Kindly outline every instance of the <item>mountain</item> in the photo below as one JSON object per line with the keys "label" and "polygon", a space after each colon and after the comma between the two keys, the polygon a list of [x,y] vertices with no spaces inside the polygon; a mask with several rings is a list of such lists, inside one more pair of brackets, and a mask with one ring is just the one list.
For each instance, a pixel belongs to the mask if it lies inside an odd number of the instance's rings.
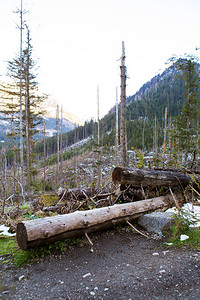
{"label": "mountain", "polygon": [[[50,96],[49,96],[46,102],[45,100],[43,104],[42,103],[42,108],[45,112],[45,116],[51,118],[56,118],[56,112],[58,101]],[[83,125],[83,122],[76,116],[70,113],[69,113],[63,109],[63,118],[73,124],[79,125]],[[59,108],[61,111],[61,108],[62,104],[59,104]]]}
{"label": "mountain", "polygon": [[[126,101],[127,129],[127,137],[128,149],[144,149],[151,150],[154,146],[155,135],[156,133],[157,145],[159,148],[163,144],[164,121],[165,109],[167,106],[168,114],[168,127],[170,121],[179,114],[183,107],[185,102],[184,93],[184,83],[176,70],[166,69],[163,73],[156,76],[142,86],[134,95],[127,97]],[[75,124],[64,118],[63,125],[63,132],[66,132],[65,144],[64,142],[62,147],[66,147],[74,143],[75,140],[79,141],[93,135],[96,140],[97,130],[97,125],[92,119],[90,122],[86,122],[84,126],[78,125],[75,129]],[[115,106],[100,121],[100,129],[103,145],[110,147],[115,145]],[[49,137],[55,135],[56,131],[56,119],[51,117],[55,114],[55,107],[49,115],[45,117],[46,133],[47,131]],[[54,137],[48,141],[52,145],[48,147],[49,151],[49,154],[53,154],[56,148],[56,139]],[[8,131],[8,127],[4,121],[0,119],[0,133]],[[38,145],[38,153],[44,150],[42,144],[40,148]],[[41,133],[40,138],[42,138],[43,124],[39,127]]]}
{"label": "mountain", "polygon": [[[4,114],[0,113],[0,141],[1,143],[5,141],[5,136],[11,132],[11,127],[12,129],[11,122],[11,121],[6,119],[6,117]],[[45,127],[46,137],[51,137],[54,135],[56,135],[56,119],[51,117],[43,116],[43,120],[45,121]],[[62,129],[63,133],[69,132],[69,131],[74,129],[75,128],[77,124],[75,123],[73,123],[66,118],[63,118],[63,125]],[[40,139],[43,138],[44,121],[36,128],[40,131],[34,136],[36,139]]]}
{"label": "mountain", "polygon": [[[154,144],[155,126],[156,121],[156,133],[158,141],[158,146],[161,146],[163,142],[164,122],[165,109],[167,106],[168,116],[168,123],[176,117],[181,111],[185,103],[184,92],[184,81],[181,79],[180,74],[177,70],[168,68],[161,74],[159,74],[143,85],[134,95],[127,97],[126,102],[127,128],[127,138],[128,148],[145,149],[151,150]],[[115,134],[115,107],[113,107],[105,117],[101,121],[101,128],[106,128],[106,130],[110,132],[109,136],[105,136],[105,142],[114,144]]]}

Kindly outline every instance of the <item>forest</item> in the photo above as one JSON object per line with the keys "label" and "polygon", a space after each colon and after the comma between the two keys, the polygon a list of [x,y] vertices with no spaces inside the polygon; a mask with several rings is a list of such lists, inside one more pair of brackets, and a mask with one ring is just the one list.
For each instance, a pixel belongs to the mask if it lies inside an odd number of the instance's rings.
{"label": "forest", "polygon": [[[153,212],[163,213],[172,208],[173,224],[170,216],[167,221],[171,227],[166,231],[179,245],[181,234],[188,234],[187,243],[199,249],[199,217],[194,210],[187,215],[184,210],[186,205],[199,208],[200,196],[200,71],[199,57],[191,54],[169,57],[165,70],[148,81],[133,95],[127,96],[126,91],[128,77],[127,73],[125,47],[123,42],[119,68],[120,76],[119,102],[118,97],[118,88],[116,88],[116,103],[103,118],[99,118],[99,107],[101,103],[97,87],[97,120],[92,118],[83,125],[76,124],[64,117],[63,106],[55,104],[55,117],[49,116],[45,108],[50,106],[50,96],[40,92],[38,77],[38,61],[34,59],[34,51],[31,32],[22,8],[18,10],[19,18],[20,46],[19,53],[7,63],[7,82],[0,81],[0,239],[1,246],[0,255],[8,255],[14,264],[19,257],[19,266],[52,251],[60,253],[66,246],[68,242],[76,243],[76,237],[84,236],[91,247],[90,252],[94,252],[93,243],[89,236],[95,232],[106,230],[111,227],[119,228],[123,225],[146,238],[154,239],[153,233],[136,223],[140,218]],[[163,236],[163,228],[154,232],[157,240]],[[3,241],[5,230],[12,238]],[[10,244],[12,249],[7,249]]]}
{"label": "forest", "polygon": [[[115,166],[123,166],[139,168],[180,168],[197,171],[199,167],[199,121],[200,117],[199,70],[198,58],[192,55],[169,58],[168,66],[163,73],[156,76],[142,86],[136,94],[128,97],[126,95],[126,76],[125,52],[122,52],[121,63],[121,89],[120,104],[116,100],[116,105],[101,119],[87,121],[83,126],[75,125],[74,129],[63,133],[63,118],[62,107],[56,106],[55,135],[47,138],[45,123],[45,103],[48,103],[48,95],[39,93],[37,78],[37,64],[34,60],[30,26],[23,20],[23,13],[22,8],[19,12],[20,20],[20,53],[8,63],[8,82],[0,82],[0,104],[1,122],[8,122],[10,130],[0,133],[4,140],[0,145],[0,158],[1,162],[0,177],[1,210],[4,214],[5,207],[11,203],[21,204],[30,201],[42,193],[55,192],[60,188],[88,188],[92,186],[100,189],[108,185],[112,186],[111,173]],[[44,128],[38,137],[39,125]]]}

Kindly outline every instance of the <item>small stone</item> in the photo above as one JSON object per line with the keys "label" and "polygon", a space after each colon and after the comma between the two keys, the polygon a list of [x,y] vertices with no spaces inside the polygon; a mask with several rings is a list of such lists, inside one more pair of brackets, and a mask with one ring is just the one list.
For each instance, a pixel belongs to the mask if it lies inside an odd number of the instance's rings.
{"label": "small stone", "polygon": [[90,291],[90,294],[93,296],[96,294],[92,291]]}
{"label": "small stone", "polygon": [[87,273],[85,274],[81,277],[85,278],[92,275],[90,274],[92,273]]}
{"label": "small stone", "polygon": [[18,280],[20,281],[26,277],[23,275],[19,277]]}
{"label": "small stone", "polygon": [[160,254],[156,252],[151,255],[157,256]]}

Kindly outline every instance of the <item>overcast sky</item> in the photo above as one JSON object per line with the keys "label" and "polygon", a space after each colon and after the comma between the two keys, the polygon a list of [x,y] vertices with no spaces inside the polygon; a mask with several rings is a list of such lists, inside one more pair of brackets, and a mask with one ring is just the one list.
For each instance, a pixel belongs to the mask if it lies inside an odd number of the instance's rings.
{"label": "overcast sky", "polygon": [[[55,0],[23,0],[24,9],[30,11],[25,16],[31,32],[34,58],[38,60],[38,81],[43,92],[50,94],[52,98],[62,105],[66,111],[77,116],[82,120],[88,120],[97,116],[97,84],[99,88],[100,108],[100,116],[105,115],[115,104],[117,86],[120,99],[120,59],[123,40],[125,44],[126,62],[128,75],[127,86],[127,96],[132,95],[146,82],[154,76],[164,70],[166,60],[174,54],[181,55],[188,53],[198,54],[195,48],[200,46],[200,0]],[[19,31],[16,25],[19,20],[19,15],[13,13],[20,5],[20,0],[0,0],[0,30],[1,36],[0,59],[0,74],[3,81],[6,71],[6,61],[11,60],[19,53]]]}

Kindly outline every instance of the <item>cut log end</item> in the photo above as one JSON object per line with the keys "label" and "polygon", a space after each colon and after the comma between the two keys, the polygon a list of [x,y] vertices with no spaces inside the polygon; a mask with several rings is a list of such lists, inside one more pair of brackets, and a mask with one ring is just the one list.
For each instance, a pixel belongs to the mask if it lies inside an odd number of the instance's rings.
{"label": "cut log end", "polygon": [[19,246],[22,250],[27,250],[27,246],[28,238],[26,229],[25,225],[21,222],[17,224],[17,229],[16,234],[17,232],[16,236],[17,242]]}
{"label": "cut log end", "polygon": [[122,168],[120,167],[116,167],[112,173],[112,181],[117,184],[121,183],[122,182],[123,172]]}

